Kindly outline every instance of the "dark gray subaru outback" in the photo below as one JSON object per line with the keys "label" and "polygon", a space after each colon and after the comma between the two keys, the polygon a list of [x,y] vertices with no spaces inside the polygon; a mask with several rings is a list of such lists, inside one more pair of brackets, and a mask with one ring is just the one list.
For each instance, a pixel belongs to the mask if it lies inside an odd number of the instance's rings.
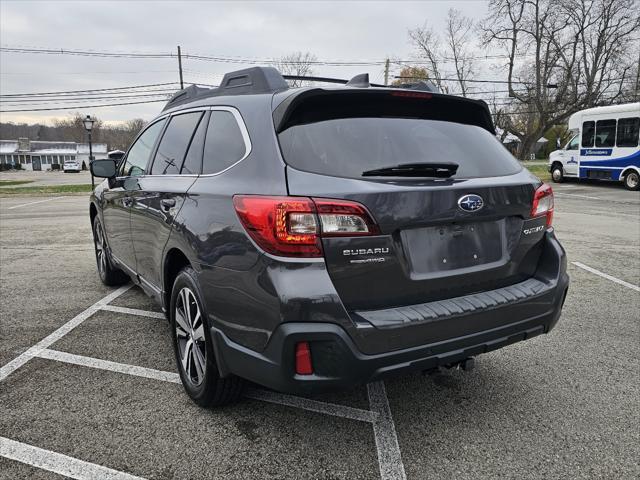
{"label": "dark gray subaru outback", "polygon": [[162,305],[171,323],[177,364],[186,392],[201,406],[221,405],[239,397],[245,379],[280,391],[301,393],[348,387],[400,372],[468,364],[474,356],[550,331],[558,321],[568,286],[565,254],[552,229],[553,195],[550,187],[528,172],[497,142],[489,110],[484,102],[437,93],[415,84],[396,89],[370,85],[365,75],[334,88],[289,88],[284,77],[273,68],[253,68],[227,74],[217,89],[190,87],[175,94],[161,114],[141,132],[121,161],[99,160],[92,163],[92,174],[106,179],[91,196],[90,211],[100,278],[109,286],[132,280]]}

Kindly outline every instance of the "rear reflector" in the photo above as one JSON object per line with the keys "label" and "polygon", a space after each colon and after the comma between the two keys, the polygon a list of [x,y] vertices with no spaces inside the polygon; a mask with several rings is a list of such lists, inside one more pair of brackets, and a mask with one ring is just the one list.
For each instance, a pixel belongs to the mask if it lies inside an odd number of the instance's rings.
{"label": "rear reflector", "polygon": [[301,375],[309,375],[313,374],[313,371],[311,355],[309,343],[305,341],[303,342],[299,342],[296,344],[295,357],[295,368],[296,374]]}
{"label": "rear reflector", "polygon": [[363,205],[353,201],[300,197],[275,197],[244,195],[235,195],[233,199],[235,209],[248,234],[263,250],[274,255],[294,257],[322,257],[321,237],[374,235],[379,233],[379,228]]}
{"label": "rear reflector", "polygon": [[531,213],[531,217],[536,217],[544,215],[546,216],[546,224],[547,228],[551,227],[553,218],[554,200],[553,192],[551,186],[547,184],[543,184],[535,190]]}

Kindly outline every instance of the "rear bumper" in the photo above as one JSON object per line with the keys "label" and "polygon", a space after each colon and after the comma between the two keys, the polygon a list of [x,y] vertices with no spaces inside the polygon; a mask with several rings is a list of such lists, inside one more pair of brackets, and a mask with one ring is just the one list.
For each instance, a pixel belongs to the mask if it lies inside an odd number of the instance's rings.
{"label": "rear bumper", "polygon": [[[551,331],[559,319],[569,283],[566,267],[566,254],[552,232],[546,232],[543,251],[529,292],[522,284],[442,302],[412,306],[413,313],[393,309],[362,313],[351,312],[351,321],[339,323],[324,312],[324,322],[309,313],[314,307],[308,305],[306,314],[281,323],[272,330],[264,347],[259,351],[240,344],[215,325],[211,328],[220,375],[234,374],[264,386],[285,392],[306,393],[347,388],[405,371],[426,370],[449,364]],[[314,374],[302,376],[295,373],[295,344],[301,341],[310,342]],[[300,321],[311,317],[315,321]],[[446,313],[439,313],[444,306]]]}

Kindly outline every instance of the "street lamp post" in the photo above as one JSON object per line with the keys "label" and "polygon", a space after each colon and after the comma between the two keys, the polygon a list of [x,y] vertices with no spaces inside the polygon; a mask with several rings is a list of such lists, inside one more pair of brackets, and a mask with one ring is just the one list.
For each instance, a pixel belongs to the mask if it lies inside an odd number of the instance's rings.
{"label": "street lamp post", "polygon": [[[92,146],[92,133],[93,125],[95,121],[89,114],[83,121],[84,127],[88,133],[89,151],[89,168],[91,171],[91,162],[93,161]],[[95,188],[93,175],[91,172],[92,188]]]}

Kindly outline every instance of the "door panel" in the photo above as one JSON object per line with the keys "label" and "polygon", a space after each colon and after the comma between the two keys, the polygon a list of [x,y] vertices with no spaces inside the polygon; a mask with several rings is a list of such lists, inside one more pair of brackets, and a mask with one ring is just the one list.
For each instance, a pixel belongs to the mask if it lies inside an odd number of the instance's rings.
{"label": "door panel", "polygon": [[138,181],[137,177],[118,178],[112,182],[112,186],[104,190],[103,197],[103,222],[110,250],[117,259],[133,270],[135,270],[135,258],[131,238],[130,224],[131,206],[133,201],[132,194],[139,190]]}
{"label": "door panel", "polygon": [[137,273],[145,280],[161,290],[162,287],[162,259],[164,248],[168,240],[174,219],[182,207],[186,193],[197,178],[192,176],[148,176],[140,179],[140,189],[134,194],[131,212],[131,235],[135,252]]}

